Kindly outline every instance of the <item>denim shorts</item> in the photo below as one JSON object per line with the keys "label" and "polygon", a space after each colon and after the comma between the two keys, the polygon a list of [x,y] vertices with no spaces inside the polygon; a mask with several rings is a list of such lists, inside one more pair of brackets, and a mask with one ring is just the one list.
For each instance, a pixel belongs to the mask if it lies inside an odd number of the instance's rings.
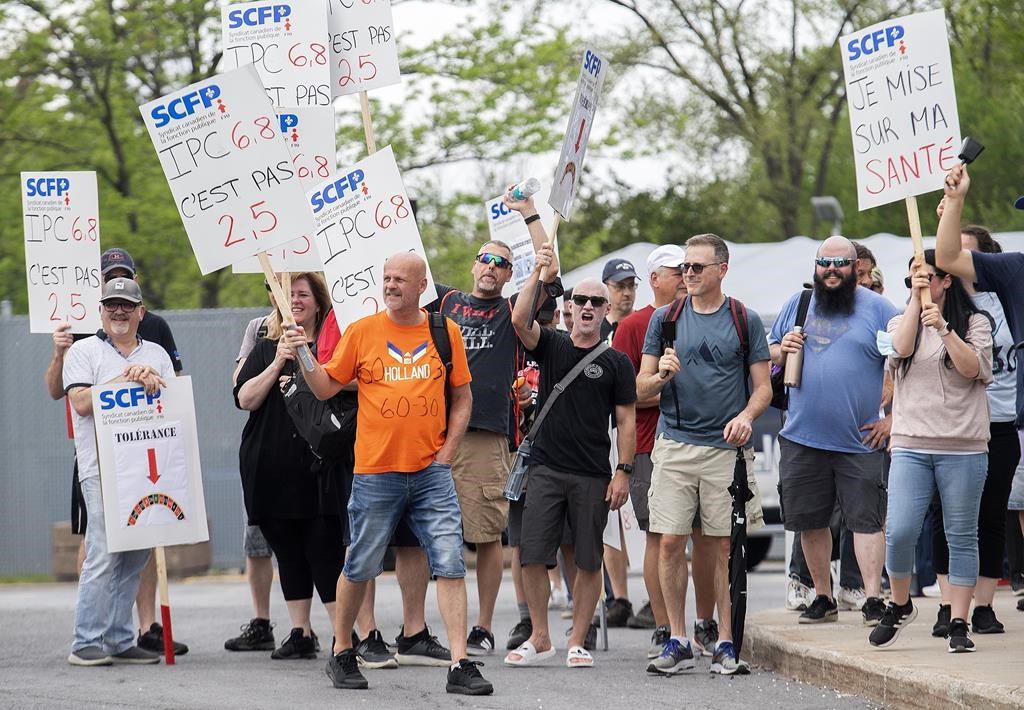
{"label": "denim shorts", "polygon": [[342,574],[350,581],[359,582],[374,578],[383,571],[383,561],[387,548],[400,521],[405,520],[426,551],[432,574],[437,577],[462,578],[466,573],[463,551],[462,517],[449,465],[433,462],[423,470],[413,473],[393,472],[355,475],[348,509],[351,534],[351,541]]}

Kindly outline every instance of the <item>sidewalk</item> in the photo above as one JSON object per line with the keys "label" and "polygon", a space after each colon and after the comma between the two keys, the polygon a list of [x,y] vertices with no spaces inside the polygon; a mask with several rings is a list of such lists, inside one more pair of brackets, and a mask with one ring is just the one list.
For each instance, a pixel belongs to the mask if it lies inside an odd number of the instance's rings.
{"label": "sidewalk", "polygon": [[862,625],[860,612],[841,612],[838,624],[798,625],[798,613],[781,610],[761,611],[748,616],[743,653],[755,664],[801,681],[874,699],[892,708],[1024,708],[1024,613],[1016,610],[1017,600],[1006,587],[999,587],[992,607],[1007,630],[1004,634],[972,636],[979,650],[971,654],[947,654],[944,640],[930,636],[937,611],[938,599],[914,598],[919,613],[917,619],[902,631],[896,644],[881,650],[868,645],[869,628]]}

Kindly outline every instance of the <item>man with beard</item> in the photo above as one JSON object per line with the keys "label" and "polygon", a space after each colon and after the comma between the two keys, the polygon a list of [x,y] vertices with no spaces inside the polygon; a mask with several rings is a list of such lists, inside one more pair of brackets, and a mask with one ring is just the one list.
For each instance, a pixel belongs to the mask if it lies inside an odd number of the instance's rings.
{"label": "man with beard", "polygon": [[803,350],[801,386],[790,389],[788,415],[780,434],[780,493],[785,529],[801,532],[802,547],[815,589],[815,599],[799,619],[800,623],[836,622],[839,613],[832,593],[830,571],[832,540],[829,524],[837,498],[848,528],[854,533],[854,546],[867,597],[862,610],[866,625],[874,622],[883,606],[880,586],[884,552],[883,524],[885,515],[884,458],[882,450],[892,420],[879,417],[885,359],[876,345],[876,335],[898,311],[889,301],[866,288],[858,288],[855,267],[857,253],[853,244],[843,236],[833,236],[823,242],[815,259],[814,286],[802,334],[793,332],[800,294],[793,295],[784,306],[768,337],[773,361],[782,366],[789,355]]}

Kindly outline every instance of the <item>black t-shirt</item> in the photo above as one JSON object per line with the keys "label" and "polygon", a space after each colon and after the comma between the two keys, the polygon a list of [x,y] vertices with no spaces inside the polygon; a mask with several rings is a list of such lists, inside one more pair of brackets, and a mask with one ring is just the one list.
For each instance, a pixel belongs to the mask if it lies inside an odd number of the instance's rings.
{"label": "black t-shirt", "polygon": [[[628,358],[619,351],[607,349],[574,380],[558,398],[542,424],[532,449],[538,462],[560,471],[587,476],[608,477],[611,471],[609,430],[610,420],[616,405],[624,405],[636,402],[635,372]],[[540,383],[537,405],[539,412],[557,383],[594,348],[577,348],[567,333],[542,328],[537,346],[531,353],[540,364]]]}
{"label": "black t-shirt", "polygon": [[[180,373],[184,368],[170,328],[165,319],[151,311],[147,311],[138,326],[137,335],[144,340],[153,342],[163,347],[170,357],[175,372]],[[75,334],[72,339],[76,341],[91,336],[84,334]],[[103,331],[99,330],[96,335]]]}

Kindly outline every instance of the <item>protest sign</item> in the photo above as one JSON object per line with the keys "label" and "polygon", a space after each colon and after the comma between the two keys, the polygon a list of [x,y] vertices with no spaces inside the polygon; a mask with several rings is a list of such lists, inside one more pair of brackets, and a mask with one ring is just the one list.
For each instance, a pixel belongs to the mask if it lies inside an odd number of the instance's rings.
{"label": "protest sign", "polygon": [[[535,251],[528,227],[519,213],[508,208],[502,201],[502,195],[486,201],[485,206],[490,238],[507,244],[512,251],[513,265],[513,273],[511,281],[507,284],[503,292],[506,296],[519,291],[527,281],[534,267],[535,261]],[[541,218],[546,221],[551,214],[550,208],[544,203],[536,205]]]}
{"label": "protest sign", "polygon": [[124,382],[93,386],[92,397],[108,548],[112,552],[200,542],[209,539],[201,473],[191,377],[175,377],[160,391],[148,396],[139,383]]}
{"label": "protest sign", "polygon": [[401,82],[397,46],[390,0],[327,0],[332,95],[336,97],[396,84]]}
{"label": "protest sign", "polygon": [[553,180],[548,202],[563,219],[570,219],[589,137],[607,69],[607,62],[591,49],[587,49],[584,55],[581,72],[564,142]]}
{"label": "protest sign", "polygon": [[[350,167],[339,170],[337,180],[327,180],[308,193],[308,201],[316,221],[314,242],[321,257],[338,324],[342,330],[351,322],[382,309],[383,269],[386,259],[396,253],[410,251],[427,258],[391,147],[387,147]],[[427,288],[420,301],[423,306],[437,298],[428,263],[427,270]]]}
{"label": "protest sign", "polygon": [[859,210],[863,210],[940,189],[945,174],[956,164],[961,139],[950,53],[943,10],[936,10],[888,20],[842,37],[840,42],[855,160]]}
{"label": "protest sign", "polygon": [[281,107],[306,106],[330,106],[332,99],[330,87],[331,80],[330,55],[328,50],[327,13],[324,2],[252,2],[222,6],[222,29],[225,69],[230,70],[250,64],[255,65],[271,103]]}
{"label": "protest sign", "polygon": [[98,191],[95,172],[21,172],[21,183],[30,327],[31,333],[52,333],[60,323],[70,323],[72,333],[94,333],[100,328],[99,299],[101,294]]}
{"label": "protest sign", "polygon": [[262,251],[269,250],[312,233],[313,224],[297,172],[280,131],[278,119],[267,100],[255,68],[251,65],[194,84],[139,107],[164,171],[202,273],[207,274]]}
{"label": "protest sign", "polygon": [[[277,117],[281,132],[292,158],[292,164],[303,190],[311,189],[336,173],[335,113],[333,107],[298,107],[277,110]],[[317,251],[313,246],[311,236],[305,236],[267,252],[274,272],[289,272],[322,271],[323,265]],[[262,273],[261,265],[255,256],[233,264],[232,273]]]}

